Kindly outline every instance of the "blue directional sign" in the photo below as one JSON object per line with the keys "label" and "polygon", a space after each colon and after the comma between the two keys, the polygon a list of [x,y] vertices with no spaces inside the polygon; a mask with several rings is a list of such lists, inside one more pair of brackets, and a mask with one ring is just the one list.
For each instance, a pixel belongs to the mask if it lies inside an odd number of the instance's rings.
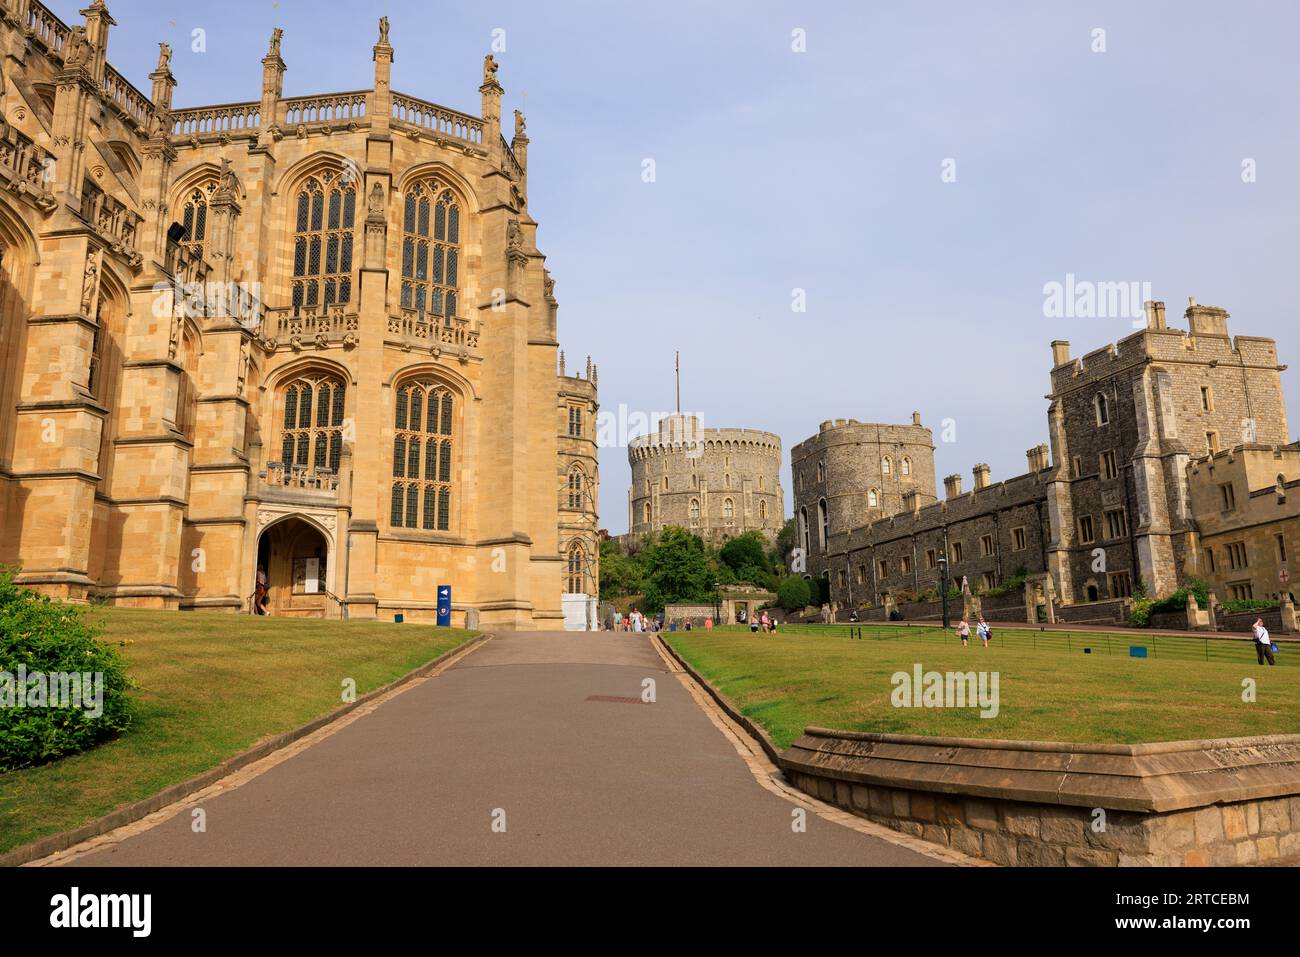
{"label": "blue directional sign", "polygon": [[437,587],[437,626],[450,626],[451,622],[452,601],[451,596],[451,586],[441,585]]}

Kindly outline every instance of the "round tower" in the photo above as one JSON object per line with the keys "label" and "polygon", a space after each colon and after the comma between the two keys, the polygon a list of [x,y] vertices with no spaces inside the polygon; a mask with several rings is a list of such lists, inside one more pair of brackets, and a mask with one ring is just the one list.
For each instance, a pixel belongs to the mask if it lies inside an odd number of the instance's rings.
{"label": "round tower", "polygon": [[851,419],[826,420],[815,435],[791,448],[797,544],[804,546],[809,555],[822,552],[829,536],[842,533],[904,510],[912,500],[905,498],[914,492],[916,508],[936,501],[933,439],[930,429],[922,425],[919,413],[914,413],[911,424],[864,423]]}
{"label": "round tower", "polygon": [[780,438],[772,433],[749,429],[701,428],[695,416],[675,415],[663,419],[657,432],[632,439],[628,447],[633,484],[629,492],[629,533],[643,535],[660,531],[668,525],[688,529],[713,545],[756,528],[772,541],[784,523],[784,495],[778,479],[782,455]]}

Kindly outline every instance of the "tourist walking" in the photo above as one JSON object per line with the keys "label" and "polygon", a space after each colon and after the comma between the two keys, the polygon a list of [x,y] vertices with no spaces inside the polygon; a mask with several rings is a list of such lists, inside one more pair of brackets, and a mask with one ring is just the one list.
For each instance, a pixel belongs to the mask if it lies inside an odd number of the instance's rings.
{"label": "tourist walking", "polygon": [[1257,655],[1257,661],[1259,665],[1263,665],[1266,659],[1269,666],[1275,666],[1275,661],[1272,642],[1268,631],[1261,617],[1257,619],[1253,627],[1253,631]]}
{"label": "tourist walking", "polygon": [[957,632],[963,646],[967,646],[970,635],[970,625],[964,616],[957,627]]}
{"label": "tourist walking", "polygon": [[981,614],[977,626],[977,633],[983,644],[983,648],[988,648],[991,635],[991,629]]}
{"label": "tourist walking", "polygon": [[764,634],[770,633],[770,626],[771,620],[767,612],[763,611],[760,619],[761,629]]}

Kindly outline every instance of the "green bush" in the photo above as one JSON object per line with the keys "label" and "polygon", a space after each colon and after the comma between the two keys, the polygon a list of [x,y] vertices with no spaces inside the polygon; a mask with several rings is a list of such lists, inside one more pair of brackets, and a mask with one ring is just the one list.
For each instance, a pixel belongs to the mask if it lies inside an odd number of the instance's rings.
{"label": "green bush", "polygon": [[1198,579],[1192,579],[1185,588],[1181,588],[1165,598],[1155,601],[1150,610],[1154,613],[1162,613],[1183,611],[1186,607],[1189,592],[1196,597],[1198,608],[1204,609],[1208,607],[1210,587],[1208,583]]}
{"label": "green bush", "polygon": [[1280,604],[1278,600],[1258,599],[1232,599],[1221,603],[1220,607],[1227,613],[1237,613],[1270,610],[1278,608]]}
{"label": "green bush", "polygon": [[[15,585],[11,572],[0,568],[0,771],[45,763],[86,749],[127,729],[133,711],[127,691],[130,684],[122,655],[114,648],[96,637],[97,629],[88,624],[79,609]],[[96,715],[87,703],[81,707],[50,707],[58,683],[49,677],[65,673],[102,675],[102,712]],[[33,706],[31,702],[39,687],[31,682],[38,672],[46,682],[45,706]],[[25,689],[17,687],[20,666],[29,678]]]}
{"label": "green bush", "polygon": [[796,575],[791,575],[783,578],[778,585],[777,592],[777,605],[788,611],[798,611],[810,604],[810,590],[808,581]]}

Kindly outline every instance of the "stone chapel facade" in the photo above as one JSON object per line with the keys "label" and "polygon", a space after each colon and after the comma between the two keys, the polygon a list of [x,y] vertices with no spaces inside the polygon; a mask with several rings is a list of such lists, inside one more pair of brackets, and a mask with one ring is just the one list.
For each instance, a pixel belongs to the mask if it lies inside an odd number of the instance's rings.
{"label": "stone chapel facade", "polygon": [[176,110],[170,48],[164,43],[146,96],[106,62],[112,18],[103,0],[83,9],[84,23],[69,27],[36,0],[0,0],[0,564],[20,567],[20,581],[63,598],[153,607],[248,612],[259,566],[266,569],[273,613],[299,616],[432,618],[438,586],[451,585],[455,625],[475,608],[483,628],[558,627],[564,593],[597,593],[596,370],[558,375],[557,301],[528,207],[526,121],[516,110],[512,141],[503,139],[497,63],[485,57],[478,117],[392,90],[388,18],[380,20],[372,90],[284,98],[282,32],[275,30],[263,61],[259,100]]}

